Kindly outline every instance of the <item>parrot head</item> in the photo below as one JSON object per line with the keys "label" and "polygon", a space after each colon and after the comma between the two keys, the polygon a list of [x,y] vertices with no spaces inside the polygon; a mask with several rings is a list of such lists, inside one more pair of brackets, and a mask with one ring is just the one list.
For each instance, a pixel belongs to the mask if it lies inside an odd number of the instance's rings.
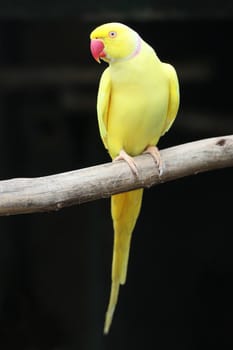
{"label": "parrot head", "polygon": [[100,58],[109,63],[120,60],[124,60],[133,57],[139,53],[141,46],[141,39],[139,35],[133,30],[127,26],[123,24],[119,23],[108,23],[100,26],[93,30],[90,35],[91,42],[90,44],[90,48],[92,55],[96,61],[100,63]]}

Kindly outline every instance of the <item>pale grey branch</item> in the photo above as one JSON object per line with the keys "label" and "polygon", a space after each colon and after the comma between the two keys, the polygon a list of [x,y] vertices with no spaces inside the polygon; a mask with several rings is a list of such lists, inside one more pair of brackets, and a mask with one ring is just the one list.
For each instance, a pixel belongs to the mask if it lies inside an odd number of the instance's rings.
{"label": "pale grey branch", "polygon": [[142,187],[148,187],[176,179],[206,171],[233,166],[233,135],[196,141],[162,150],[161,154],[163,165],[163,174],[159,178],[158,170],[154,161],[149,154],[141,155],[135,158],[139,174],[137,178],[133,175],[128,165],[123,161],[105,164],[59,174],[35,178],[18,178],[0,181],[0,215],[10,215],[57,210],[69,206],[108,197],[113,194]]}

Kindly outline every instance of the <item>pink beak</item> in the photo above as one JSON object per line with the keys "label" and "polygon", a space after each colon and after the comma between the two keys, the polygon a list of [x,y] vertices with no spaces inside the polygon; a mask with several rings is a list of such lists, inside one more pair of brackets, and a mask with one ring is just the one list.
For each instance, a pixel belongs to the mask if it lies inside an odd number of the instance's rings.
{"label": "pink beak", "polygon": [[90,45],[90,47],[91,53],[94,59],[99,63],[100,63],[100,57],[105,57],[106,55],[104,51],[104,46],[103,42],[99,39],[92,39]]}

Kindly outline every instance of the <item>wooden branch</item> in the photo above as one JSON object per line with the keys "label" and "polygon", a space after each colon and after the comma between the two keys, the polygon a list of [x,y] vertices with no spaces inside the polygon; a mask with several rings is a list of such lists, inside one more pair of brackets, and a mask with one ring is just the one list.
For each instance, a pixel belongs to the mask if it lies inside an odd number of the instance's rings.
{"label": "wooden branch", "polygon": [[162,150],[161,153],[163,168],[163,173],[159,178],[158,170],[152,157],[148,154],[141,155],[135,158],[139,173],[138,178],[133,175],[128,165],[123,161],[119,161],[54,175],[35,178],[19,178],[0,181],[0,215],[9,215],[57,210],[64,207],[108,197],[113,194],[142,187],[147,187],[201,172],[233,166],[233,135],[206,139],[181,145]]}

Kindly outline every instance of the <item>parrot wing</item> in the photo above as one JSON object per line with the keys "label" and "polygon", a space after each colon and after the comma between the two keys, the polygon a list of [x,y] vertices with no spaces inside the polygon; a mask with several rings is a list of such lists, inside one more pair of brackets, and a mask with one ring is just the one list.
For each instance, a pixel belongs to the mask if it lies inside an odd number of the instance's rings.
{"label": "parrot wing", "polygon": [[108,67],[103,73],[101,77],[100,82],[98,93],[97,102],[97,109],[98,121],[101,138],[103,142],[106,149],[108,149],[107,140],[107,135],[108,115],[110,103],[111,91],[111,79],[109,69]]}
{"label": "parrot wing", "polygon": [[165,125],[161,136],[165,134],[170,128],[174,121],[176,117],[179,105],[179,84],[176,72],[172,65],[165,63],[163,63],[163,67],[166,73],[169,80],[169,98],[167,116],[165,123]]}

